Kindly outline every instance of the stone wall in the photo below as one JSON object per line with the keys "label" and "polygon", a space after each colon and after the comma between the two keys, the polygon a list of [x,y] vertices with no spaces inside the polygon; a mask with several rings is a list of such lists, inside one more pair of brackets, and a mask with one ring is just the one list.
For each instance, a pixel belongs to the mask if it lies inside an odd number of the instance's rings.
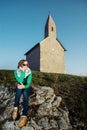
{"label": "stone wall", "polygon": [[[21,130],[55,130],[71,130],[72,128],[71,124],[70,123],[69,116],[69,112],[66,106],[61,107],[62,101],[62,97],[58,96],[56,96],[53,89],[49,87],[43,86],[45,87],[39,86],[37,86],[36,95],[37,96],[31,96],[29,102],[30,106],[29,107],[28,116],[28,120],[27,125],[22,128],[21,127]],[[2,112],[0,114],[0,122],[2,126],[2,129],[0,126],[0,129],[5,130],[20,130],[18,126],[19,119],[18,119],[15,121],[13,121],[11,117],[12,115],[14,100],[14,91],[11,90],[3,86],[1,86],[0,89],[0,110],[2,110]],[[21,116],[23,101],[23,97],[21,97],[19,110]],[[4,108],[3,110],[1,109]],[[2,123],[3,121],[3,125]]]}
{"label": "stone wall", "polygon": [[34,70],[39,71],[40,69],[40,48],[39,43],[37,47],[34,47],[36,48],[32,50],[34,51],[32,51],[26,55],[26,59],[29,61],[30,67],[33,71]]}
{"label": "stone wall", "polygon": [[64,51],[60,44],[58,42],[55,38],[47,37],[47,38],[43,40],[40,44],[40,71],[43,72],[59,73],[65,73],[65,64],[64,55]]}

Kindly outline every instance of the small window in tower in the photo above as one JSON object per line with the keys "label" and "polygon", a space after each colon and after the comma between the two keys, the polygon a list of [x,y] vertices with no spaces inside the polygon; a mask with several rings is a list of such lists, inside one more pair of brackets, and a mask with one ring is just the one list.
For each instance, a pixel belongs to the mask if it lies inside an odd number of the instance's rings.
{"label": "small window in tower", "polygon": [[53,27],[51,29],[53,32]]}

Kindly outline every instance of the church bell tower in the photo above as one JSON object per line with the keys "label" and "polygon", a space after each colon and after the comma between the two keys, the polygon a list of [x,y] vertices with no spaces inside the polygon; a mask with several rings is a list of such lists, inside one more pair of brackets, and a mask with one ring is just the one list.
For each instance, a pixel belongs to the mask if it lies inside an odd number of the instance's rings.
{"label": "church bell tower", "polygon": [[48,15],[48,16],[45,26],[45,31],[44,36],[45,38],[49,36],[49,37],[53,37],[56,38],[56,26],[54,21],[51,16],[52,15]]}

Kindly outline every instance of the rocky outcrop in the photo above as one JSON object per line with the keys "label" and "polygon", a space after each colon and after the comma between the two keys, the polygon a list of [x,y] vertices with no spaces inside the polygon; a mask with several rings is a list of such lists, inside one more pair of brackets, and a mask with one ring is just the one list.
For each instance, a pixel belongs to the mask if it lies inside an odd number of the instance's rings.
{"label": "rocky outcrop", "polygon": [[[67,108],[66,107],[62,105],[62,97],[58,96],[56,96],[53,89],[49,87],[43,86],[44,87],[39,86],[37,87],[36,96],[31,96],[29,100],[29,105],[28,120],[27,125],[22,128],[20,129],[22,130],[70,130],[72,129],[69,118],[69,112]],[[4,122],[2,126],[2,130],[20,130],[18,127],[18,123],[19,119],[14,122],[15,121],[12,121],[11,115],[13,110],[14,96],[14,91],[3,86],[0,86],[0,121],[1,123]],[[22,98],[21,96],[20,105],[20,114],[22,110],[22,103],[23,105]]]}

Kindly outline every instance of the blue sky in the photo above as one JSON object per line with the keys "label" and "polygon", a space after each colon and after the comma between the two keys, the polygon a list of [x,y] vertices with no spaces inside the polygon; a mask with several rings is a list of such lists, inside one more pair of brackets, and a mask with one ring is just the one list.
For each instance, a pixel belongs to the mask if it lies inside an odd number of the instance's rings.
{"label": "blue sky", "polygon": [[0,69],[16,69],[18,61],[25,58],[27,58],[23,55],[36,44],[44,39],[44,27],[49,13],[50,11],[51,15],[55,22],[57,30],[57,37],[63,45],[67,50],[65,53],[65,55],[66,73],[70,74],[83,75],[87,75],[87,0],[0,0]]}

